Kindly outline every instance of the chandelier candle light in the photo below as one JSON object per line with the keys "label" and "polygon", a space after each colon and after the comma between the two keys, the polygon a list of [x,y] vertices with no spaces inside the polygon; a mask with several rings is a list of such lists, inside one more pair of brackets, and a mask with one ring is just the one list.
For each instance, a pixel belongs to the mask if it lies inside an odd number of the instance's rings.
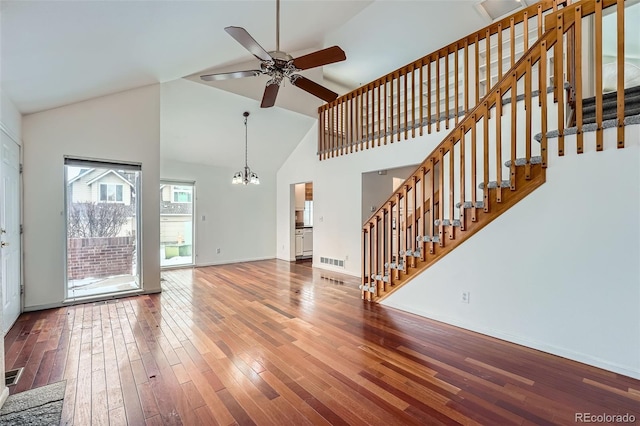
{"label": "chandelier candle light", "polygon": [[259,179],[257,174],[251,170],[248,165],[247,134],[247,117],[250,115],[248,111],[243,113],[244,118],[245,132],[245,165],[243,171],[239,171],[235,173],[232,180],[232,184],[242,184],[246,185],[250,183],[253,184],[260,184]]}

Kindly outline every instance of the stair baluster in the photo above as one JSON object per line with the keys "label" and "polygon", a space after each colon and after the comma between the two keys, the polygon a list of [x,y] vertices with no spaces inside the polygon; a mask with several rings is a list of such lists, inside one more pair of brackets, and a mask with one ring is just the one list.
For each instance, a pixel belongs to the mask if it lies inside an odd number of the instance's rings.
{"label": "stair baluster", "polygon": [[[531,57],[527,57],[524,79],[525,81],[525,131],[525,157],[526,161],[525,168],[525,179],[528,180],[531,178],[531,167],[532,147],[531,145],[533,137],[532,132],[532,87],[531,89],[532,81],[532,61]],[[512,174],[511,189],[515,191],[515,174]],[[512,98],[512,110],[516,110],[516,103]],[[538,96],[543,96],[542,91]],[[501,166],[501,162],[497,165]]]}
{"label": "stair baluster", "polygon": [[[502,200],[502,184],[501,186],[502,178],[502,118],[503,114],[502,101],[502,93],[499,88],[495,93],[495,103],[496,107],[495,116],[495,126],[496,124],[495,133],[496,131],[495,140],[495,149],[496,155],[495,160],[496,174],[498,185],[496,189],[496,200],[499,204]],[[515,104],[515,98],[512,97],[511,111],[516,111]],[[515,124],[514,120],[511,125]]]}
{"label": "stair baluster", "polygon": [[[582,128],[583,122],[583,109],[582,70],[582,43],[575,43],[574,53],[575,55],[575,70],[574,74],[575,78],[575,83],[574,87],[575,93],[575,118],[577,130],[577,153],[581,155],[584,151],[584,141]],[[574,21],[574,36],[576,40],[582,40],[582,8],[578,5],[575,10]]]}
{"label": "stair baluster", "polygon": [[618,0],[616,8],[617,16],[617,89],[617,148],[624,148],[624,119],[625,115],[624,72],[624,61],[620,58],[624,58],[625,48],[624,50],[625,42],[624,19],[625,15],[624,10],[624,0]]}

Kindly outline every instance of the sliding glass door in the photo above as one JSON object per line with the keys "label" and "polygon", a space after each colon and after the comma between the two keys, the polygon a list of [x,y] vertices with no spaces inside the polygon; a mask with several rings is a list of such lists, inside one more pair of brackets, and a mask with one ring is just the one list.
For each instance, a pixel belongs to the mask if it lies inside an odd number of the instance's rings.
{"label": "sliding glass door", "polygon": [[162,267],[194,265],[193,245],[193,237],[194,191],[195,187],[193,182],[167,181],[161,181],[160,192],[160,258]]}
{"label": "sliding glass door", "polygon": [[130,291],[139,289],[141,281],[140,260],[140,206],[140,183],[141,169],[139,165],[66,158],[65,163],[67,244],[66,251],[66,280],[67,298],[72,299]]}

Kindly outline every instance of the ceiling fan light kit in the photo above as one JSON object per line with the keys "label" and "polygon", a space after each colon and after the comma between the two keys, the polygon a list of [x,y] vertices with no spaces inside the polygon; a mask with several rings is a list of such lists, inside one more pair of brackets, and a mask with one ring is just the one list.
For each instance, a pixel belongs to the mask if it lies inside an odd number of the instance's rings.
{"label": "ceiling fan light kit", "polygon": [[267,52],[243,27],[228,26],[224,30],[239,43],[261,61],[260,69],[203,75],[199,77],[204,81],[215,81],[264,75],[269,76],[261,103],[262,108],[272,107],[275,103],[278,92],[283,81],[287,80],[293,85],[327,102],[335,100],[338,94],[303,76],[297,73],[304,70],[346,60],[346,54],[340,47],[334,46],[295,58],[287,53],[280,50],[279,42],[280,30],[280,0],[276,0],[276,51]]}

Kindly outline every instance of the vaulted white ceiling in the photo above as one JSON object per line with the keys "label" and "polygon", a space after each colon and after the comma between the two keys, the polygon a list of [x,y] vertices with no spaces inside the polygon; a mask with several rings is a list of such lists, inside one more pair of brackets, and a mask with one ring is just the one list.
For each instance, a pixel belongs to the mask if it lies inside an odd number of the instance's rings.
{"label": "vaulted white ceiling", "polygon": [[[217,71],[253,68],[259,63],[223,29],[231,25],[244,27],[267,51],[275,49],[275,0],[147,1],[1,1],[0,7],[0,83],[2,90],[24,115],[144,85],[162,83],[162,156],[210,164],[228,164],[238,158],[238,143],[229,144],[230,138],[243,140],[242,111],[250,110],[250,132],[265,148],[263,154],[249,143],[261,165],[251,165],[255,168],[277,169],[313,123],[313,117],[320,101],[300,89],[290,86],[282,88],[275,108],[259,109],[259,103],[267,77],[263,76],[234,81],[215,82],[215,87],[180,79],[207,70]],[[332,45],[340,45],[347,54],[347,61],[306,72],[306,76],[341,93],[374,79],[489,23],[474,7],[478,0],[375,0],[281,0],[281,48],[294,56]]]}

